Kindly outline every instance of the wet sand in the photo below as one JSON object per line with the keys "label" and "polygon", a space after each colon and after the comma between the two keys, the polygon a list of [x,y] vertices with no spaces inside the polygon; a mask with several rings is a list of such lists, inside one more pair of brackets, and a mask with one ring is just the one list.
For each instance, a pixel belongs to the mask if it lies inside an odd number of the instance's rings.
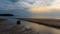
{"label": "wet sand", "polygon": [[[15,20],[14,24],[13,22],[10,22],[13,20],[10,20],[0,19],[1,20],[0,23],[0,34],[39,34],[35,32],[33,32],[30,28],[29,32],[28,29],[26,32],[25,28],[26,29],[23,25],[17,25]],[[39,33],[42,34],[60,34],[60,30],[58,29],[56,29],[48,27],[41,25],[35,24],[31,22],[30,23],[29,25],[28,23],[28,28],[30,25],[32,29],[33,28],[34,31],[38,30],[39,30]],[[35,30],[35,29],[36,29],[37,30]],[[24,32],[24,30],[25,30],[25,31]]]}
{"label": "wet sand", "polygon": [[35,34],[37,34],[35,32],[33,33],[33,31],[32,30],[25,27],[26,26],[16,24],[16,22],[14,23],[9,20],[1,19],[0,20],[1,20],[0,23],[0,34],[32,34],[32,33]]}

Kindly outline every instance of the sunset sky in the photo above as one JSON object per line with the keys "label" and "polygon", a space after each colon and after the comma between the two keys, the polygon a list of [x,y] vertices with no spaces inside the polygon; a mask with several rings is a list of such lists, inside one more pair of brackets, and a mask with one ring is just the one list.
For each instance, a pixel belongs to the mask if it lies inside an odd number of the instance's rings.
{"label": "sunset sky", "polygon": [[32,6],[29,10],[34,13],[34,12],[38,12],[36,13],[41,12],[51,12],[55,10],[60,10],[60,0],[36,0],[32,5]]}
{"label": "sunset sky", "polygon": [[[8,14],[10,12],[24,17],[25,15],[27,18],[28,14],[32,16],[28,16],[31,17],[36,17],[34,16],[39,17],[39,16],[44,17],[54,17],[59,18],[60,16],[60,0],[0,0],[0,10],[5,10],[3,11],[2,11],[3,13],[6,9]],[[13,12],[11,11],[14,10]],[[1,5],[1,3],[2,3],[2,4]],[[18,9],[18,10],[17,11],[17,9]],[[5,12],[5,13],[6,13],[7,12]],[[0,13],[1,13],[1,12],[0,12]]]}
{"label": "sunset sky", "polygon": [[35,2],[32,4],[31,5],[29,9],[30,12],[35,14],[35,18],[37,14],[38,17],[48,17],[57,18],[58,17],[59,19],[60,15],[59,12],[60,14],[60,0],[36,0],[32,2]]}

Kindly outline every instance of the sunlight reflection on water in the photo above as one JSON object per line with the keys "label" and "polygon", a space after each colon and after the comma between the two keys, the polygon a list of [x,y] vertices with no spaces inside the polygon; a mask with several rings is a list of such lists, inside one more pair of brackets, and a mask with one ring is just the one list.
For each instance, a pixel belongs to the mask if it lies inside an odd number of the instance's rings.
{"label": "sunlight reflection on water", "polygon": [[[24,21],[22,19],[21,24],[28,28],[33,28],[33,30],[39,32],[41,34],[60,34],[60,30],[58,29],[53,28],[42,25],[37,24],[35,23]],[[16,24],[16,21],[18,20],[14,19],[10,19],[6,21],[9,22],[7,24]],[[9,25],[8,26],[9,28]],[[14,25],[12,25],[12,26],[13,26]]]}
{"label": "sunlight reflection on water", "polygon": [[60,30],[58,29],[53,28],[42,25],[37,24],[35,23],[24,21],[21,22],[23,23],[21,24],[26,25],[27,28],[33,28],[33,30],[40,32],[42,34],[60,34]]}

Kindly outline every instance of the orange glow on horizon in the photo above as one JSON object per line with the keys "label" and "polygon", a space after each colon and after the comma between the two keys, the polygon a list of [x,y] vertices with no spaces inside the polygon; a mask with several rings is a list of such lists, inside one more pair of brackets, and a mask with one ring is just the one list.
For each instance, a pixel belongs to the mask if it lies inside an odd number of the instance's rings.
{"label": "orange glow on horizon", "polygon": [[44,6],[34,5],[28,10],[33,13],[45,12],[51,12],[55,10],[60,10],[60,7],[58,6],[45,6],[47,7]]}
{"label": "orange glow on horizon", "polygon": [[42,8],[38,7],[40,8],[30,8],[29,11],[34,12],[51,12],[51,10],[47,8]]}

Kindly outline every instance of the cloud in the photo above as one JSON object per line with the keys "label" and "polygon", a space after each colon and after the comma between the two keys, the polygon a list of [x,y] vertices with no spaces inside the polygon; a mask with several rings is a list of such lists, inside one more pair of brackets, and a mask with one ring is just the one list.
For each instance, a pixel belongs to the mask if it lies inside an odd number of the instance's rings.
{"label": "cloud", "polygon": [[[29,8],[34,7],[32,8],[37,7],[34,5],[38,5],[38,7],[47,7],[53,9],[51,8],[55,9],[54,8],[60,7],[60,2],[59,4],[60,0],[0,0],[0,9],[19,9],[24,8],[22,9],[27,8]],[[1,5],[1,3],[2,3],[2,4]],[[56,7],[56,6],[57,6],[57,7]]]}
{"label": "cloud", "polygon": [[[50,1],[45,0],[47,1],[43,0],[0,0],[0,9],[8,9],[6,10],[11,9],[19,9],[24,8],[22,9],[26,8],[30,8],[35,4],[40,4],[38,5],[43,4],[45,3],[46,5],[48,2],[48,4],[52,1],[48,0]],[[1,3],[2,3],[2,4],[1,5]]]}
{"label": "cloud", "polygon": [[40,0],[38,1],[36,1],[29,10],[31,10],[29,11],[34,13],[45,12],[51,12],[55,10],[59,10],[60,12],[60,0],[52,0],[54,1],[46,0],[41,0],[43,1]]}
{"label": "cloud", "polygon": [[14,2],[18,2],[20,0],[9,0],[14,3]]}
{"label": "cloud", "polygon": [[31,16],[31,14],[32,13],[28,12],[28,9],[31,5],[28,3],[24,1],[18,0],[20,1],[14,2],[9,1],[11,0],[0,0],[0,15],[2,12],[2,14],[7,13],[11,14],[9,13],[16,15],[13,17],[20,18],[26,17],[27,18]]}
{"label": "cloud", "polygon": [[2,10],[14,9],[18,9],[25,8],[29,8],[31,6],[28,2],[19,0],[18,1],[14,0],[0,0],[0,10],[4,9]]}
{"label": "cloud", "polygon": [[[18,8],[16,9],[25,8],[29,8],[33,6],[33,4],[41,4],[42,1],[44,1],[42,2],[46,4],[50,2],[50,0],[46,3],[46,1],[42,0],[0,0],[0,9],[14,9]],[[1,5],[1,3],[2,3],[2,4]]]}
{"label": "cloud", "polygon": [[[60,2],[59,4],[60,0],[16,0],[18,1],[14,0],[13,1],[11,0],[12,1],[8,0],[3,0],[5,1],[1,0],[0,3],[0,10],[5,10],[16,9],[20,9],[29,8],[26,10],[30,10],[29,11],[34,13],[35,12],[39,13],[40,12],[52,12],[54,10],[60,10]],[[2,4],[1,5],[1,3],[2,3]]]}

